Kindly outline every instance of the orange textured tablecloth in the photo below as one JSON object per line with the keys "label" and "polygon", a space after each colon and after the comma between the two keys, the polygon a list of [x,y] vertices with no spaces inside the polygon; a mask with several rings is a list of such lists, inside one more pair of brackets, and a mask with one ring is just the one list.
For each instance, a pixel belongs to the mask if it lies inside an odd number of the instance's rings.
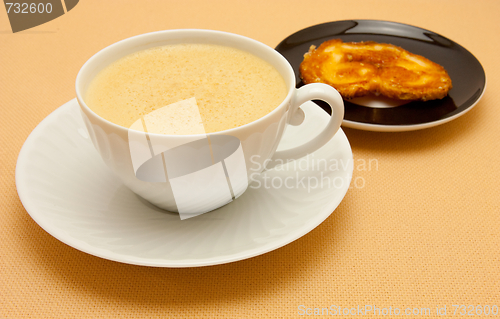
{"label": "orange textured tablecloth", "polygon": [[[95,1],[85,0],[61,17],[28,30],[12,33],[6,11],[0,7],[0,238],[0,318],[167,318],[240,318],[282,318],[307,317],[314,309],[333,305],[351,308],[367,305],[383,308],[430,308],[428,317],[436,317],[436,307],[447,307],[447,317],[461,317],[458,312],[453,315],[453,305],[500,305],[500,124],[499,2],[494,0],[403,1],[397,0],[351,1]],[[224,265],[184,269],[150,268],[119,263],[92,256],[72,248],[49,235],[32,220],[20,202],[15,185],[15,164],[23,143],[37,124],[58,107],[75,97],[74,80],[82,64],[97,51],[121,39],[151,31],[180,28],[201,28],[227,31],[251,37],[274,47],[287,36],[303,28],[320,23],[347,19],[374,19],[401,22],[434,31],[459,43],[477,57],[487,73],[487,89],[481,101],[465,115],[444,125],[419,131],[399,133],[376,133],[343,128],[352,146],[355,161],[376,159],[377,167],[354,167],[354,176],[364,179],[364,187],[350,189],[341,204],[329,218],[307,235],[279,249],[257,257]],[[365,317],[392,317],[365,313]]]}

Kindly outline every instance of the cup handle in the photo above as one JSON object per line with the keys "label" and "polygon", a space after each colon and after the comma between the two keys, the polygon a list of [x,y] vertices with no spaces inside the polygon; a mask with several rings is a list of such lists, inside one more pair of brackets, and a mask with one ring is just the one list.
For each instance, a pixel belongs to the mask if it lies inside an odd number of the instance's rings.
{"label": "cup handle", "polygon": [[332,111],[332,115],[327,125],[324,130],[310,141],[302,145],[283,151],[277,151],[266,168],[269,169],[278,164],[291,160],[300,158],[317,150],[328,142],[336,133],[340,127],[344,116],[344,105],[342,97],[337,90],[330,86],[322,83],[312,83],[301,87],[295,91],[295,96],[290,110],[291,114],[290,118],[293,118],[293,115],[303,103],[312,100],[322,100],[329,104]]}

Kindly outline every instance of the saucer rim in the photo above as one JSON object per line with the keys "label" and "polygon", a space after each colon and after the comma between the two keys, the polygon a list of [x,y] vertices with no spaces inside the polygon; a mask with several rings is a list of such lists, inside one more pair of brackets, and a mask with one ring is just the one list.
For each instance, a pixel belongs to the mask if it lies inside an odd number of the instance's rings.
{"label": "saucer rim", "polygon": [[[340,197],[336,200],[330,202],[315,214],[304,227],[299,228],[290,235],[283,236],[259,247],[252,248],[227,255],[197,259],[188,259],[176,260],[145,258],[117,253],[100,247],[96,247],[83,240],[66,235],[60,228],[43,219],[44,211],[40,208],[29,197],[25,174],[23,167],[29,163],[28,153],[36,144],[37,137],[44,133],[45,129],[53,124],[53,119],[60,113],[76,111],[68,109],[78,107],[76,99],[72,99],[56,109],[41,121],[30,134],[24,143],[18,156],[15,171],[15,179],[18,195],[26,211],[35,222],[45,231],[53,237],[71,247],[90,255],[117,262],[141,266],[172,268],[203,267],[230,263],[255,257],[275,250],[295,241],[310,232],[330,216],[341,203],[350,187],[353,174],[353,161],[350,162],[349,166],[345,172],[348,176],[348,182],[346,187],[334,190]],[[353,160],[352,148],[343,130],[340,128],[338,133],[344,145],[349,152],[349,157]]]}

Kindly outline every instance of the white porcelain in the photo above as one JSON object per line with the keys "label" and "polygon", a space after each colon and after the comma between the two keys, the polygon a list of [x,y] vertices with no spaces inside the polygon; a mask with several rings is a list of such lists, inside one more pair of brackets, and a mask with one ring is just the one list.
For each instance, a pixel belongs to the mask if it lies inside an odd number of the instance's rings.
{"label": "white porcelain", "polygon": [[[229,46],[247,51],[269,62],[278,70],[285,80],[288,90],[286,98],[275,110],[258,120],[240,127],[211,134],[215,135],[228,135],[238,138],[241,144],[246,166],[247,178],[256,171],[262,171],[265,163],[272,159],[277,160],[268,167],[287,159],[296,159],[315,151],[329,141],[339,129],[344,113],[343,101],[339,93],[330,86],[322,84],[312,84],[296,89],[294,72],[288,61],[275,50],[257,41],[238,35],[217,31],[189,30],[169,30],[144,34],[120,41],[102,50],[88,60],[79,72],[76,81],[77,98],[91,139],[106,164],[130,189],[158,207],[171,211],[179,211],[171,181],[154,183],[138,179],[131,158],[131,152],[129,148],[129,129],[114,124],[100,117],[88,108],[83,98],[90,82],[98,72],[115,60],[134,52],[157,46],[179,43],[208,43]],[[298,145],[293,149],[276,151],[287,125],[291,120],[301,104],[312,99],[323,99],[331,105],[333,114],[323,131],[317,132],[316,136],[302,145]],[[149,134],[151,136],[168,140],[170,144],[180,145],[200,135],[184,136]],[[217,194],[208,197],[209,203],[195,203],[195,207],[211,207],[215,204],[209,200],[218,196],[222,204],[227,202],[227,194]],[[201,196],[193,196],[185,202],[200,200]],[[209,173],[216,177],[222,168]],[[215,186],[213,190],[218,190],[220,186]],[[159,154],[153,153],[152,157]],[[307,125],[303,123],[300,127]]]}
{"label": "white porcelain", "polygon": [[[353,158],[348,140],[341,130],[321,148],[302,159],[264,172],[258,176],[252,176],[253,181],[242,196],[226,206],[194,218],[181,221],[177,213],[166,212],[152,205],[128,189],[106,166],[94,148],[81,118],[78,104],[75,98],[53,112],[36,127],[25,142],[19,155],[16,168],[16,184],[19,196],[28,213],[40,226],[57,239],[81,251],[103,258],[130,264],[163,267],[191,267],[221,264],[253,257],[281,247],[303,236],[320,224],[335,210],[348,190],[353,170]],[[280,150],[285,150],[304,143],[324,129],[329,121],[329,116],[312,102],[308,102],[301,107],[309,121],[300,127],[289,126],[280,145]],[[312,187],[314,178],[330,179],[330,187]],[[332,165],[327,169],[318,169],[322,160]],[[277,185],[280,180],[289,186]],[[264,187],[267,179],[269,188]]]}

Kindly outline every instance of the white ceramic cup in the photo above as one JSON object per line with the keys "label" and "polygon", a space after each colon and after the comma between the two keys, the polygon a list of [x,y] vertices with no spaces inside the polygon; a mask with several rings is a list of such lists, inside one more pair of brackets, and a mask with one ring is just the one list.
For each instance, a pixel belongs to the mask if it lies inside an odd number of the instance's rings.
{"label": "white ceramic cup", "polygon": [[[151,181],[138,178],[138,169],[134,165],[134,160],[131,154],[131,137],[134,133],[128,128],[120,126],[102,118],[88,107],[84,98],[90,82],[101,70],[113,62],[132,53],[154,47],[182,43],[205,43],[223,45],[246,51],[268,62],[275,67],[285,80],[288,92],[286,98],[270,113],[255,121],[236,128],[210,134],[210,136],[232,136],[237,138],[241,144],[241,151],[233,153],[244,159],[243,166],[239,165],[239,172],[247,170],[244,180],[256,172],[263,170],[265,164],[273,165],[302,157],[317,150],[333,137],[340,127],[344,113],[343,101],[339,93],[328,85],[316,83],[306,85],[296,90],[294,72],[288,61],[274,49],[255,40],[243,36],[219,31],[188,29],[161,31],[135,36],[113,44],[95,54],[83,66],[76,77],[76,94],[89,135],[105,163],[123,182],[131,190],[154,205],[169,211],[180,212],[180,196],[175,197],[172,184],[169,180]],[[294,148],[282,151],[276,151],[285,129],[301,105],[310,100],[322,100],[328,103],[332,109],[332,116],[326,128],[309,142]],[[156,137],[179,146],[204,137],[202,136],[186,136],[165,135]],[[191,210],[194,215],[214,209],[229,202],[222,200],[222,202],[199,202]],[[243,180],[241,188],[233,184],[232,200],[240,195],[247,189]],[[191,201],[201,197],[192,195]],[[205,189],[216,189],[219,187],[210,187]],[[151,134],[151,139],[156,134]],[[309,120],[305,117],[304,122]]]}

